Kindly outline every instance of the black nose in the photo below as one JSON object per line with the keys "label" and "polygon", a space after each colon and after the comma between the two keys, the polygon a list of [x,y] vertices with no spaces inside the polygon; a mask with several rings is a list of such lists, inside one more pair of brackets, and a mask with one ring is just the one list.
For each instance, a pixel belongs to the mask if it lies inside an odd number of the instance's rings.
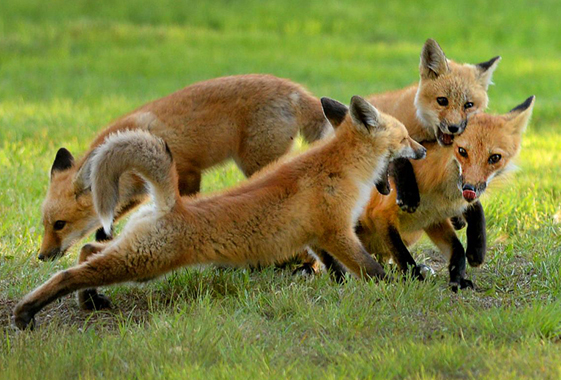
{"label": "black nose", "polygon": [[38,255],[38,259],[42,261],[44,261],[45,258],[43,254],[42,253]]}
{"label": "black nose", "polygon": [[474,191],[474,192],[476,191],[475,186],[474,186],[470,184],[464,184],[463,189],[461,190],[466,191],[464,190]]}
{"label": "black nose", "polygon": [[453,134],[458,132],[460,128],[456,125],[449,125],[448,127],[448,131]]}
{"label": "black nose", "polygon": [[426,157],[426,148],[422,147],[421,148],[416,150],[415,153],[414,159],[417,160],[422,159]]}

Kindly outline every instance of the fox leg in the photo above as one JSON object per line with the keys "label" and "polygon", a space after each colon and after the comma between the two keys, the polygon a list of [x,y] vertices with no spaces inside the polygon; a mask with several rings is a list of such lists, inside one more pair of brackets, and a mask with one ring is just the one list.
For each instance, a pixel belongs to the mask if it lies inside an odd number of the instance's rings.
{"label": "fox leg", "polygon": [[414,171],[412,165],[408,159],[400,158],[392,161],[391,174],[394,179],[397,195],[396,204],[404,211],[411,213],[415,212],[420,203],[420,195]]}
{"label": "fox leg", "polygon": [[316,247],[312,247],[312,250],[319,261],[323,263],[327,271],[332,275],[336,282],[341,283],[344,281],[344,275],[347,271],[343,265],[337,260],[333,256],[323,249]]}
{"label": "fox leg", "polygon": [[484,261],[486,253],[486,221],[484,211],[481,204],[478,200],[470,206],[464,213],[464,216],[467,222],[467,229],[466,233],[467,243],[466,255],[470,266],[477,267],[481,265]]}
{"label": "fox leg", "polygon": [[350,230],[348,233],[342,232],[330,235],[328,238],[318,244],[318,247],[330,253],[322,258],[331,260],[328,258],[332,256],[359,278],[369,277],[370,278],[385,279],[386,275],[382,267],[365,249],[356,235]]}
{"label": "fox leg", "polygon": [[57,299],[78,290],[87,289],[119,283],[155,277],[175,268],[182,263],[186,263],[179,254],[170,256],[162,252],[156,256],[150,251],[141,252],[122,247],[111,245],[102,252],[92,256],[86,261],[74,267],[61,271],[54,275],[46,282],[24,297],[14,308],[13,321],[18,328],[23,329],[29,326],[33,327],[35,314],[47,305]]}
{"label": "fox leg", "polygon": [[[110,308],[111,304],[109,298],[102,294],[99,294],[95,288],[89,288],[91,289],[80,290],[78,293],[78,303],[83,310],[98,310]],[[88,260],[91,256],[100,252],[105,248],[105,244],[96,244],[90,243],[83,246],[80,252],[78,263],[80,264]]]}
{"label": "fox leg", "polygon": [[466,257],[464,249],[453,228],[450,221],[445,221],[425,229],[425,231],[433,243],[438,247],[442,254],[448,258],[449,260],[450,285],[453,291],[457,293],[458,289],[474,288],[472,281],[466,279]]}
{"label": "fox leg", "polygon": [[388,225],[385,232],[387,238],[386,240],[392,253],[393,258],[403,272],[405,272],[411,268],[414,277],[420,280],[425,279],[422,273],[426,267],[421,265],[417,265],[417,264],[406,246],[398,229],[392,225]]}

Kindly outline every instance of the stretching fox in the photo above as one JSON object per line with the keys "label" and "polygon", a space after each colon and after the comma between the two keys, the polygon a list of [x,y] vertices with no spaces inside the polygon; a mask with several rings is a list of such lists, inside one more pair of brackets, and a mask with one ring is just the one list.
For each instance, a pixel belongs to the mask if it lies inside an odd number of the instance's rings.
{"label": "stretching fox", "polygon": [[[455,292],[458,288],[473,287],[473,283],[465,278],[466,254],[448,219],[452,216],[470,209],[469,205],[478,200],[492,180],[507,173],[520,149],[522,135],[531,117],[535,98],[532,96],[505,115],[496,116],[485,114],[477,114],[470,118],[468,127],[462,135],[455,137],[452,147],[442,147],[435,143],[424,144],[427,148],[427,159],[412,163],[418,181],[421,197],[420,206],[414,214],[401,211],[395,202],[396,195],[394,190],[387,198],[374,191],[357,228],[357,234],[367,250],[382,259],[393,258],[403,271],[409,267],[418,268],[406,247],[415,242],[424,230],[441,252],[449,261],[450,283]],[[471,253],[468,248],[467,258],[471,266],[479,266],[485,257]]]}
{"label": "stretching fox", "polygon": [[[87,176],[87,163],[94,149],[104,142],[113,132],[136,129],[148,131],[166,141],[174,156],[177,170],[179,193],[184,196],[199,192],[202,171],[232,157],[245,176],[250,176],[258,170],[288,152],[299,130],[308,142],[316,141],[329,130],[330,126],[324,117],[319,99],[312,96],[301,86],[288,80],[268,75],[242,75],[215,79],[194,84],[168,96],[147,104],[117,120],[102,132],[92,143],[89,151],[77,162],[64,147],[59,150],[52,166],[50,185],[42,209],[45,232],[39,256],[40,260],[53,259],[62,255],[75,242],[100,226],[92,201],[91,193],[84,183]],[[116,218],[120,217],[145,200],[147,196],[143,180],[137,175],[129,173],[121,178],[119,201],[116,205]],[[97,240],[104,240],[105,236],[100,229]]]}
{"label": "stretching fox", "polygon": [[108,300],[91,288],[122,282],[152,278],[179,267],[199,263],[242,264],[266,264],[289,257],[307,246],[328,251],[357,277],[385,277],[383,269],[364,249],[354,232],[354,225],[361,214],[376,180],[381,176],[389,160],[400,157],[423,158],[426,149],[410,138],[404,126],[392,117],[379,113],[370,103],[359,97],[352,97],[349,118],[346,106],[323,97],[322,102],[326,118],[339,125],[333,137],[319,143],[295,158],[273,165],[239,187],[215,195],[195,198],[180,198],[178,190],[178,176],[172,155],[165,142],[144,131],[128,132],[112,135],[92,154],[90,173],[87,179],[91,184],[94,205],[106,232],[110,232],[119,196],[119,179],[127,170],[135,170],[149,185],[154,204],[138,211],[117,239],[108,243],[89,244],[83,247],[77,266],[60,272],[24,298],[14,309],[14,322],[19,328],[24,329],[45,305],[66,294],[80,290],[79,299],[83,308],[97,308],[107,306]]}

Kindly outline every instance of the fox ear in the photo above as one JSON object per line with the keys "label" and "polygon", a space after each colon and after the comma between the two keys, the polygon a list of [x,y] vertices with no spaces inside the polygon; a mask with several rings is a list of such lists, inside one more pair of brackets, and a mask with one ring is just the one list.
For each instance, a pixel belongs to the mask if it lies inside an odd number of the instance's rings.
{"label": "fox ear", "polygon": [[475,66],[477,70],[479,79],[487,91],[489,85],[492,84],[492,76],[498,65],[501,59],[501,56],[496,56],[488,61],[480,63]]}
{"label": "fox ear", "polygon": [[337,101],[327,97],[322,97],[321,102],[324,114],[327,119],[331,124],[336,129],[344,120],[348,112],[348,108],[343,104]]}
{"label": "fox ear", "polygon": [[51,168],[51,178],[54,172],[62,171],[66,170],[70,168],[74,165],[74,156],[64,147],[59,149],[56,155],[55,159]]}
{"label": "fox ear", "polygon": [[531,96],[522,103],[514,108],[508,113],[506,115],[508,121],[507,123],[512,129],[515,134],[522,134],[525,130],[528,124],[532,114],[535,101],[535,96]]}
{"label": "fox ear", "polygon": [[369,132],[372,128],[376,128],[380,126],[380,115],[377,109],[370,103],[361,97],[356,95],[352,97],[350,107],[350,114],[353,121],[355,125],[359,125],[364,127]]}
{"label": "fox ear", "polygon": [[435,40],[428,38],[423,47],[420,57],[420,74],[422,79],[433,79],[449,71],[448,61],[443,51]]}

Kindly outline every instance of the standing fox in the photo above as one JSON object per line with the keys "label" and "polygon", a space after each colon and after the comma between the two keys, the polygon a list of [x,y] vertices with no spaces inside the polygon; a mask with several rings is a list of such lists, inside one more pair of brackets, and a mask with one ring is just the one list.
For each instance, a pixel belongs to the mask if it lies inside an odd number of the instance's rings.
{"label": "standing fox", "polygon": [[[531,117],[535,98],[532,96],[505,115],[477,114],[470,118],[468,127],[464,133],[454,139],[452,146],[441,147],[436,143],[427,143],[427,159],[412,163],[418,181],[421,198],[420,206],[415,213],[404,212],[395,204],[396,192],[392,191],[389,197],[385,197],[374,191],[357,228],[357,234],[367,250],[382,259],[392,258],[402,270],[406,270],[408,266],[417,268],[417,276],[419,270],[407,247],[415,242],[424,230],[441,252],[449,261],[450,283],[454,292],[459,288],[473,287],[473,283],[465,278],[466,254],[448,218],[468,210],[470,205],[479,199],[491,181],[507,173],[512,165],[512,161],[519,153],[522,135]],[[468,249],[467,258],[471,266],[478,266],[483,263],[484,256],[473,255]]]}
{"label": "standing fox", "polygon": [[[72,244],[100,226],[92,201],[92,195],[85,183],[93,150],[104,142],[108,136],[118,131],[133,130],[145,130],[165,140],[174,156],[178,178],[178,186],[180,195],[189,195],[200,191],[201,171],[232,158],[245,175],[249,176],[289,151],[298,132],[302,133],[307,142],[316,141],[329,131],[330,126],[323,114],[319,99],[312,96],[301,86],[288,80],[268,75],[243,75],[215,79],[194,84],[168,96],[145,105],[117,120],[107,128],[95,139],[82,159],[76,162],[70,152],[63,148],[59,150],[52,166],[50,186],[42,208],[44,233],[39,259],[53,259],[64,254]],[[144,181],[133,173],[128,173],[121,178],[119,201],[116,205],[115,217],[119,218],[145,200],[147,196]],[[107,238],[100,229],[97,238],[102,241]]]}
{"label": "standing fox", "polygon": [[82,248],[77,266],[60,272],[24,298],[14,309],[14,322],[21,330],[29,325],[37,312],[49,303],[66,294],[80,290],[79,299],[83,308],[100,308],[108,305],[106,298],[96,293],[94,287],[151,278],[183,266],[204,263],[261,265],[287,258],[307,246],[315,250],[326,250],[356,276],[381,278],[385,276],[383,269],[364,249],[354,231],[354,225],[361,214],[376,180],[381,176],[389,160],[401,157],[416,159],[425,157],[425,148],[410,138],[405,127],[393,117],[379,113],[370,103],[356,96],[351,99],[349,118],[346,106],[326,98],[321,99],[327,119],[339,125],[334,136],[313,146],[306,152],[292,159],[272,165],[239,187],[209,196],[181,198],[178,189],[179,176],[170,150],[164,141],[145,131],[130,131],[111,135],[92,154],[86,185],[91,185],[93,203],[106,233],[110,233],[120,195],[120,179],[127,171],[134,170],[148,183],[155,204],[138,210],[117,240],[107,243],[87,244]]}

